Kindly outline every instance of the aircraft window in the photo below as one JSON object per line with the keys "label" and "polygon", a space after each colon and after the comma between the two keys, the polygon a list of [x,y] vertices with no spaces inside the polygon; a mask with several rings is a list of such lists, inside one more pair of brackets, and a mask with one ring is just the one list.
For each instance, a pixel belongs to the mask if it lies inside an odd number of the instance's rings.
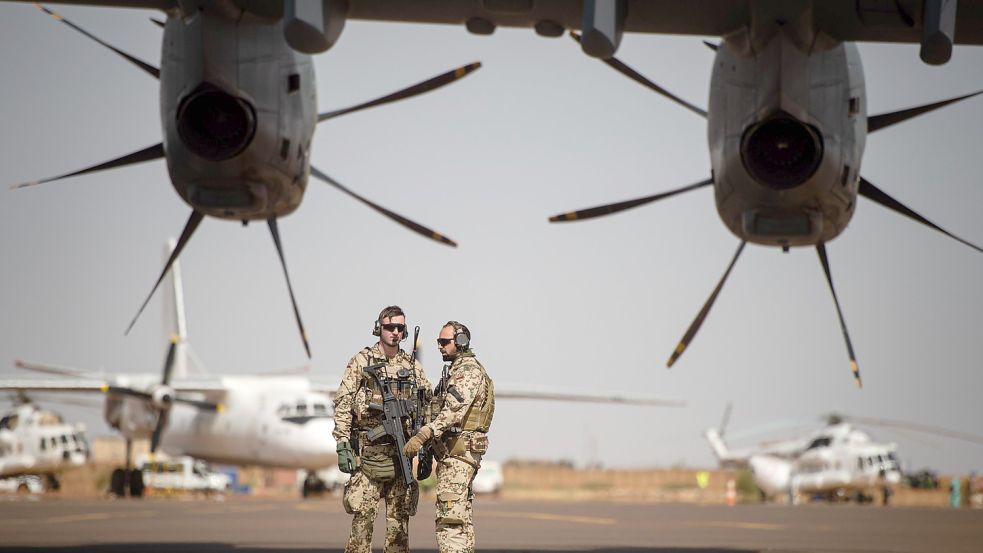
{"label": "aircraft window", "polygon": [[314,404],[314,414],[317,415],[327,415],[327,409],[325,405],[323,404]]}
{"label": "aircraft window", "polygon": [[68,441],[66,435],[61,435],[60,438],[60,440],[63,445],[67,445]]}
{"label": "aircraft window", "polygon": [[47,447],[46,440],[42,437],[40,440],[40,450],[43,451],[41,452],[46,451]]}
{"label": "aircraft window", "polygon": [[290,74],[288,77],[287,89],[289,94],[300,89],[300,74]]}
{"label": "aircraft window", "polygon": [[872,467],[874,463],[872,457],[867,456],[867,464]]}
{"label": "aircraft window", "polygon": [[832,440],[828,437],[821,437],[816,439],[809,445],[807,449],[812,449],[822,447],[828,447]]}
{"label": "aircraft window", "polygon": [[56,445],[57,441],[55,437],[53,436],[51,437],[50,438],[50,445],[53,449]]}
{"label": "aircraft window", "polygon": [[72,434],[71,437],[73,443],[77,446],[79,445],[79,441],[77,436],[74,434]]}
{"label": "aircraft window", "polygon": [[296,414],[299,416],[305,416],[307,413],[307,405],[305,404],[297,404],[296,407]]}

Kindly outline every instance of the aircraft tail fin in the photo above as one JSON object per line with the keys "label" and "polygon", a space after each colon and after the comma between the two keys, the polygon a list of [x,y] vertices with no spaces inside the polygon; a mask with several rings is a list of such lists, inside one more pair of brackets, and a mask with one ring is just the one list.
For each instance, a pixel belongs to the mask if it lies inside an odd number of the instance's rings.
{"label": "aircraft tail fin", "polygon": [[716,429],[708,429],[704,434],[719,462],[724,463],[732,460],[731,454],[719,431]]}
{"label": "aircraft tail fin", "polygon": [[[188,373],[189,347],[187,341],[187,331],[180,264],[180,260],[175,260],[167,277],[170,281],[165,290],[165,305],[163,311],[164,323],[163,327],[166,342],[175,341],[175,356],[172,374],[172,378],[186,378]],[[164,252],[165,261],[170,256],[176,246],[176,241],[172,238],[166,241]]]}

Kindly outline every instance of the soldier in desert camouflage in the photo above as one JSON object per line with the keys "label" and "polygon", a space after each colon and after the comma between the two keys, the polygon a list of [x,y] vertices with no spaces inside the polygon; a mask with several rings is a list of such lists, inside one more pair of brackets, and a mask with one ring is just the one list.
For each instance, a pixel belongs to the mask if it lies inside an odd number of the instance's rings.
{"label": "soldier in desert camouflage", "polygon": [[407,456],[415,455],[425,443],[432,439],[435,457],[438,462],[436,470],[436,531],[439,553],[472,553],[475,549],[475,537],[472,518],[473,496],[471,485],[488,445],[487,435],[494,412],[494,393],[493,384],[486,371],[470,349],[470,330],[458,321],[449,321],[441,330],[437,343],[444,360],[451,362],[434,398],[433,420],[408,441],[404,450]]}
{"label": "soldier in desert camouflage", "polygon": [[[349,361],[335,397],[335,428],[333,432],[337,445],[340,470],[353,474],[344,491],[343,503],[346,512],[354,515],[350,537],[345,553],[369,553],[379,500],[384,498],[386,509],[385,553],[404,553],[408,551],[408,518],[415,513],[419,497],[419,490],[415,480],[408,488],[400,476],[394,443],[388,435],[377,436],[370,433],[381,426],[382,413],[369,409],[369,403],[382,404],[382,395],[373,379],[365,377],[362,369],[377,363],[386,363],[379,370],[380,376],[393,379],[404,369],[404,381],[415,382],[417,388],[426,390],[429,401],[431,387],[419,362],[411,363],[411,356],[398,347],[407,334],[404,312],[397,306],[389,306],[382,310],[376,321],[373,334],[380,337],[377,343],[360,351]],[[410,399],[415,391],[399,390],[402,399]]]}

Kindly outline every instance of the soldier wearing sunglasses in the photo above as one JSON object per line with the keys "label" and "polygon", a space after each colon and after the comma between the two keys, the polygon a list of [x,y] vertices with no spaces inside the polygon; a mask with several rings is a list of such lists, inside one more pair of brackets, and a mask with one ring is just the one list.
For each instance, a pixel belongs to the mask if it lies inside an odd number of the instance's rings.
{"label": "soldier wearing sunglasses", "polygon": [[415,513],[420,491],[415,480],[409,487],[405,484],[398,469],[396,447],[391,437],[371,432],[382,425],[382,413],[369,408],[370,403],[382,405],[382,393],[374,379],[365,377],[363,369],[373,364],[386,363],[377,370],[381,377],[398,383],[394,391],[401,400],[415,397],[416,389],[426,389],[428,402],[432,389],[419,362],[412,362],[411,355],[399,347],[407,335],[405,314],[399,306],[389,306],[382,310],[375,321],[373,335],[380,337],[376,344],[362,349],[351,358],[335,397],[335,427],[333,435],[337,443],[339,469],[353,475],[345,488],[343,502],[346,512],[354,515],[349,542],[345,553],[369,553],[379,500],[384,498],[386,509],[385,553],[402,553],[408,551],[408,518]]}
{"label": "soldier wearing sunglasses", "polygon": [[437,343],[444,360],[451,363],[442,378],[434,399],[436,414],[431,422],[423,427],[407,442],[404,451],[407,456],[415,455],[427,441],[432,441],[436,461],[436,530],[439,553],[475,552],[475,537],[472,518],[474,497],[471,485],[480,465],[482,457],[488,448],[487,434],[493,417],[495,404],[493,384],[486,371],[470,349],[471,333],[466,326],[456,321],[448,321],[441,330]]}

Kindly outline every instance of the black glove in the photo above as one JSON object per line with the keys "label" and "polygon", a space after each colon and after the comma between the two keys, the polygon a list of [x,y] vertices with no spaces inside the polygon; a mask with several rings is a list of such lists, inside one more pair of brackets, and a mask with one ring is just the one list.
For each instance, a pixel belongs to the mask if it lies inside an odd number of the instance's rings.
{"label": "black glove", "polygon": [[351,474],[355,472],[356,467],[355,460],[355,456],[351,446],[348,441],[337,442],[336,450],[338,455],[338,462],[339,470],[345,473]]}

